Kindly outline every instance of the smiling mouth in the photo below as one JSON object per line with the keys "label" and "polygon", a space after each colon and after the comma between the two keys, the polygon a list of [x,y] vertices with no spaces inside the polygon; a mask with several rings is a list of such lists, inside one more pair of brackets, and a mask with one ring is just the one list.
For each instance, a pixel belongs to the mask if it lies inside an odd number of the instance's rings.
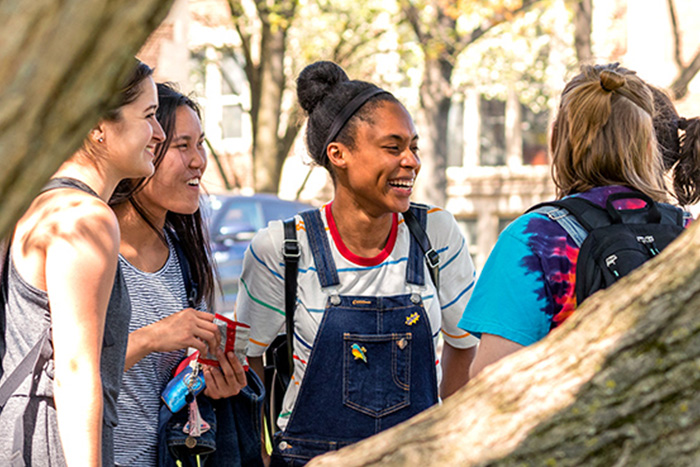
{"label": "smiling mouth", "polygon": [[198,178],[193,178],[189,180],[188,179],[187,184],[190,186],[194,186],[198,187],[200,184],[200,179]]}
{"label": "smiling mouth", "polygon": [[389,181],[389,185],[396,188],[407,189],[412,189],[414,184],[414,179],[397,179],[395,180],[391,180]]}

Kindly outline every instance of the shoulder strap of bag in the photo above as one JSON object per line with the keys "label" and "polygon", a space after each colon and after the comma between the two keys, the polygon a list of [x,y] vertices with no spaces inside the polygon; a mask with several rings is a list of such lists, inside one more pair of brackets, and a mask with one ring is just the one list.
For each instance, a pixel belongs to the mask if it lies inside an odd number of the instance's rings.
{"label": "shoulder strap of bag", "polygon": [[290,372],[292,372],[294,367],[293,362],[293,343],[294,321],[294,312],[296,303],[297,291],[297,283],[298,265],[301,252],[296,235],[296,226],[295,217],[284,221],[284,244],[283,253],[285,265],[285,315],[287,339],[286,338]]}
{"label": "shoulder strap of bag", "polygon": [[192,281],[190,266],[179,239],[176,233],[171,229],[167,230],[178,258],[179,265],[183,279],[187,296],[188,305],[192,308],[195,308],[196,304],[196,298],[198,290],[198,284]]}
{"label": "shoulder strap of bag", "polygon": [[0,272],[0,351],[0,379],[3,375],[2,358],[4,357],[6,349],[4,336],[5,336],[6,319],[5,316],[5,307],[8,300],[8,294],[7,290],[8,284],[7,274],[9,259],[9,239],[7,242],[3,241],[1,246],[3,259]]}
{"label": "shoulder strap of bag", "polygon": [[411,234],[418,243],[425,257],[425,262],[429,269],[430,275],[435,286],[439,291],[439,283],[440,261],[439,255],[432,247],[425,229],[421,225],[413,210],[418,208],[412,205],[410,209],[402,214]]}
{"label": "shoulder strap of bag", "polygon": [[577,219],[578,218],[559,202],[548,202],[539,204],[527,210],[528,213],[537,213],[545,215],[551,220],[557,222],[567,233],[574,241],[579,249],[591,229],[583,226]]}
{"label": "shoulder strap of bag", "polygon": [[[0,412],[9,399],[27,378],[31,376],[31,386],[29,392],[29,397],[25,397],[19,409],[19,414],[15,420],[13,435],[12,452],[9,460],[12,467],[25,467],[23,454],[24,450],[24,416],[31,396],[34,392],[39,379],[37,376],[41,373],[43,367],[53,354],[53,348],[51,342],[51,327],[49,326],[44,331],[34,345],[4,381],[0,387]],[[3,346],[1,355],[4,356],[5,348],[4,340],[5,332],[5,315],[8,298],[9,254],[11,241],[8,244],[4,256],[2,274],[2,307],[0,311],[2,322],[2,340]]]}

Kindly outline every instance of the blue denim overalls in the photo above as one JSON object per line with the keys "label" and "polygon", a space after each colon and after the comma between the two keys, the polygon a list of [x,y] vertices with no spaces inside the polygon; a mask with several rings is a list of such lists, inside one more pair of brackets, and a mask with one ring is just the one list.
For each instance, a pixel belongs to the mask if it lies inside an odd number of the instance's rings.
{"label": "blue denim overalls", "polygon": [[[331,295],[328,300],[294,407],[286,429],[276,436],[272,465],[304,465],[311,458],[361,440],[410,418],[438,402],[434,347],[430,323],[419,292],[384,297]],[[322,287],[331,287],[340,283],[319,209],[301,213]],[[425,284],[423,254],[411,235],[411,240],[405,282],[421,286]],[[417,209],[416,213],[424,227],[427,215],[425,209]]]}

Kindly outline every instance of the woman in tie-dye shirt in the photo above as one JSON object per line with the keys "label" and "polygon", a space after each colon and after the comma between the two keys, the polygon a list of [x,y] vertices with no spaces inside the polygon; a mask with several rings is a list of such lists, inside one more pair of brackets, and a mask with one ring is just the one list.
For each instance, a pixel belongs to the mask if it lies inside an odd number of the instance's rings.
{"label": "woman in tie-dye shirt", "polygon": [[[695,119],[681,122],[669,100],[630,71],[614,65],[582,66],[582,72],[566,85],[562,95],[559,111],[553,127],[550,148],[553,160],[553,177],[558,190],[558,197],[579,196],[604,207],[609,195],[635,189],[660,202],[665,201],[668,193],[663,178],[665,170],[676,164],[678,198],[683,204],[697,201],[696,161],[700,123]],[[533,212],[521,216],[505,229],[489,257],[459,324],[463,329],[482,338],[470,373],[472,377],[486,366],[523,347],[537,342],[572,314],[576,307],[575,282],[579,247],[561,226],[544,214]],[[657,144],[654,128],[654,116],[659,122],[671,119],[674,113],[677,123],[673,129],[677,142],[679,125],[685,126],[685,149],[678,145],[675,153]],[[615,209],[635,209],[643,206],[643,200],[623,199],[614,203]],[[671,128],[656,127],[662,142],[671,141]],[[666,110],[663,115],[655,113],[655,99],[657,110]]]}

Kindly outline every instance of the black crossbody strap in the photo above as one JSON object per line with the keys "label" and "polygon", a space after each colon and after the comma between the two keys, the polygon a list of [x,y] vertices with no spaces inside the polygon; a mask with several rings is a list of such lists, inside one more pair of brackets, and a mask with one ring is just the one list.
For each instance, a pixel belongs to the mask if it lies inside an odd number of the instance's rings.
{"label": "black crossbody strap", "polygon": [[414,213],[413,214],[412,208],[402,214],[411,234],[418,243],[425,257],[425,260],[429,270],[431,278],[437,290],[439,291],[439,283],[440,261],[439,255],[432,247],[426,232]]}
{"label": "black crossbody strap", "polygon": [[24,416],[31,397],[34,393],[37,384],[39,380],[38,376],[41,372],[44,365],[53,356],[53,348],[51,342],[51,329],[47,328],[42,334],[38,341],[24,358],[5,382],[2,389],[1,401],[3,406],[12,394],[27,377],[31,376],[31,386],[29,392],[29,397],[23,398],[22,405],[20,412],[22,416],[16,417],[14,431],[12,453],[10,457],[10,465],[13,467],[25,467],[23,456],[24,448]]}
{"label": "black crossbody strap", "polygon": [[192,308],[196,308],[196,299],[198,291],[198,284],[192,280],[190,266],[181,244],[177,235],[172,229],[167,230],[172,242],[177,256],[187,295],[188,305]]}
{"label": "black crossbody strap", "polygon": [[298,265],[301,252],[296,235],[296,226],[295,217],[284,221],[284,242],[283,253],[285,265],[285,319],[286,323],[287,345],[290,373],[294,367],[293,362],[294,312],[296,303],[297,291],[297,283]]}
{"label": "black crossbody strap", "polygon": [[[3,260],[1,273],[0,292],[0,379],[3,375],[2,358],[4,357],[6,349],[4,340],[6,323],[5,313],[5,309],[8,299],[8,274],[10,241],[9,240],[3,249]],[[0,407],[4,406],[0,403]]]}
{"label": "black crossbody strap", "polygon": [[[16,417],[13,435],[12,452],[9,460],[12,467],[25,467],[23,455],[24,449],[24,416],[31,397],[33,395],[43,367],[52,356],[53,352],[51,341],[51,329],[49,325],[44,331],[34,345],[9,375],[0,387],[0,411],[19,387],[27,378],[31,376],[31,385],[27,397],[23,398],[20,408],[20,416]],[[0,311],[2,322],[2,341],[3,347],[0,356],[4,356],[5,348],[4,338],[5,332],[5,315],[8,298],[7,292],[8,288],[10,242],[9,241],[4,255],[2,275],[2,307]]]}

